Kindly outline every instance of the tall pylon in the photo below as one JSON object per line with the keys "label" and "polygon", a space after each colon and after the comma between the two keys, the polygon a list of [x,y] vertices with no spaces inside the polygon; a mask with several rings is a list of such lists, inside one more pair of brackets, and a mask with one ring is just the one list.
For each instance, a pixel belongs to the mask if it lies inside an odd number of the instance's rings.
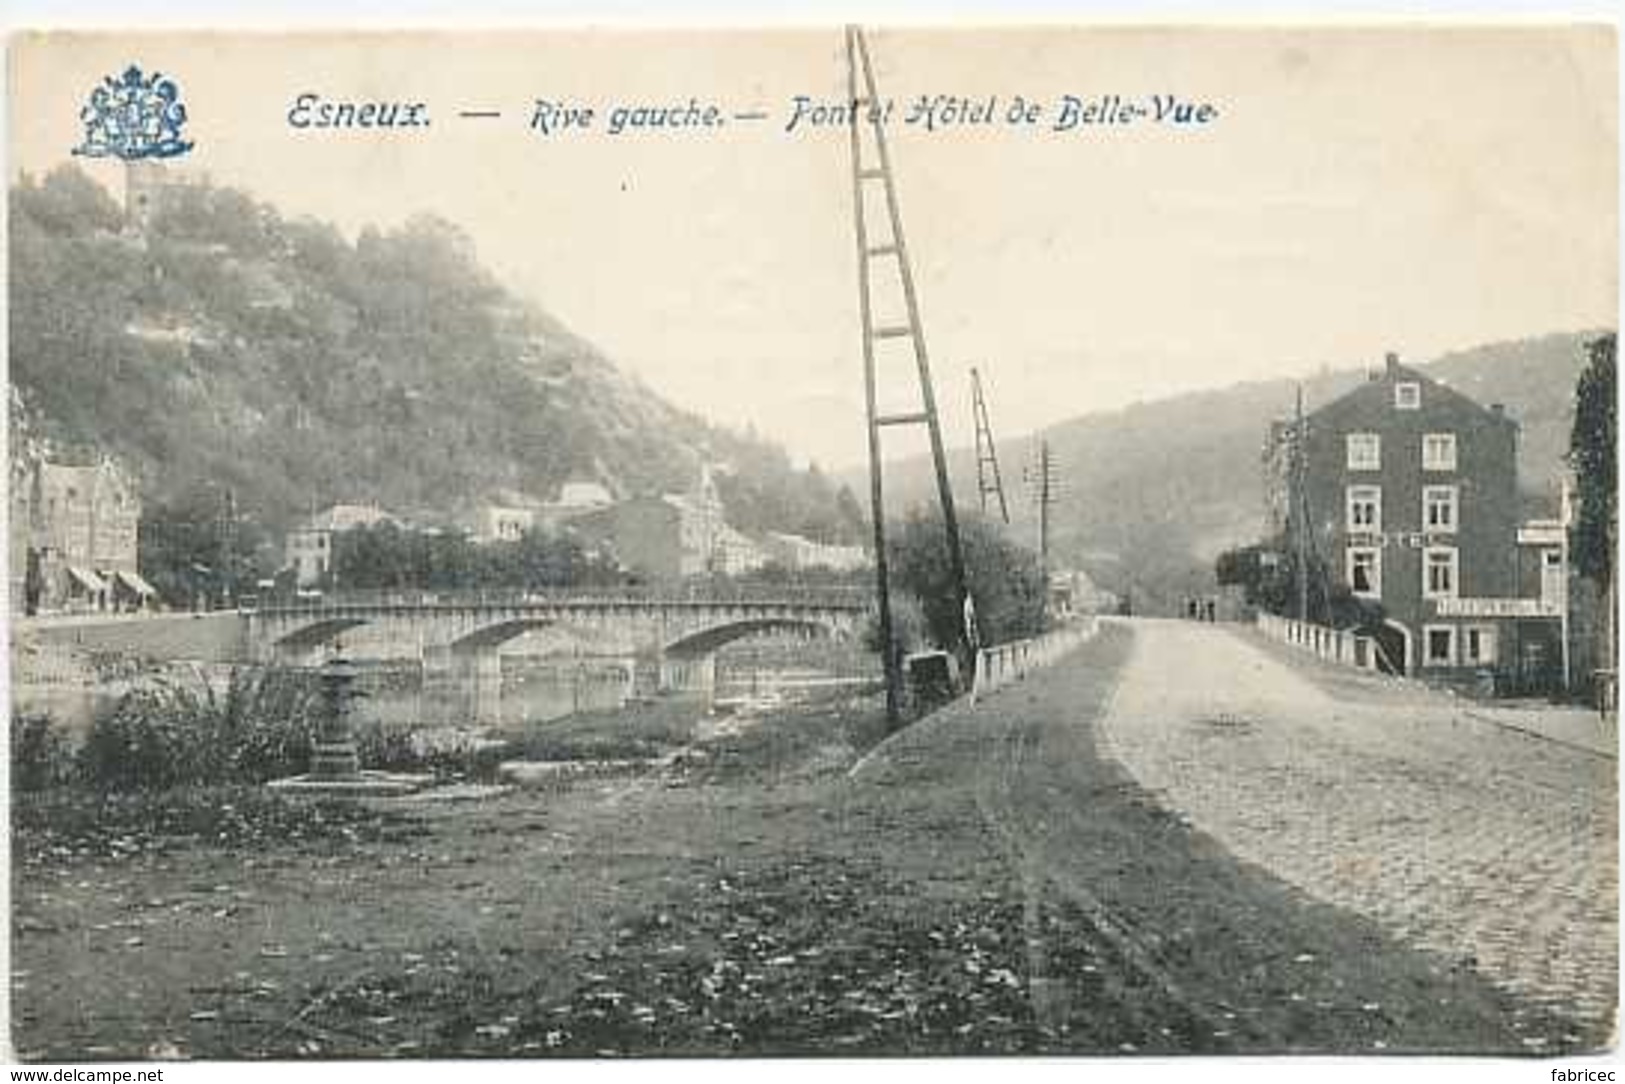
{"label": "tall pylon", "polygon": [[1009,514],[982,382],[977,367],[971,367],[977,462],[977,477],[981,511],[984,516],[989,513],[989,496],[996,496],[999,514],[1004,524],[1009,525]]}
{"label": "tall pylon", "polygon": [[[946,461],[914,279],[910,263],[873,67],[864,35],[858,26],[846,27],[850,149],[870,469],[879,628],[886,683],[887,718],[895,723],[901,715],[902,674],[893,636],[886,551],[881,433],[887,427],[923,425],[928,429],[955,595],[956,612],[967,613],[968,588],[955,506]],[[919,409],[883,415],[877,409],[877,360],[877,345],[892,340],[907,340],[912,348],[918,387]],[[906,309],[903,323],[876,324],[872,290],[879,263],[897,276]],[[865,198],[868,184],[880,183],[885,199],[887,235],[871,237]]]}

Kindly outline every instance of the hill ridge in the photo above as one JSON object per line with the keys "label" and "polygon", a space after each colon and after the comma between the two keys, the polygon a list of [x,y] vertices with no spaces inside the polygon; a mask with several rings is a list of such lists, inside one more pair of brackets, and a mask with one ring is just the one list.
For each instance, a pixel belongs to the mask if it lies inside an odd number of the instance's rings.
{"label": "hill ridge", "polygon": [[510,293],[479,261],[469,238],[445,219],[420,215],[393,229],[363,228],[352,243],[327,222],[283,218],[274,207],[238,190],[199,182],[171,188],[140,234],[130,232],[118,202],[78,168],[66,165],[38,180],[24,175],[10,190],[10,343],[14,453],[32,445],[82,459],[111,453],[129,466],[153,515],[189,516],[229,491],[269,540],[312,507],[359,499],[447,520],[488,495],[512,490],[547,500],[567,481],[597,481],[621,496],[689,489],[705,463],[725,467],[718,485],[731,523],[747,531],[787,530],[834,542],[865,537],[857,502],[815,468],[801,469],[774,443],[720,427],[669,403],[536,303]]}
{"label": "hill ridge", "polygon": [[[1082,566],[1102,586],[1118,592],[1130,590],[1154,609],[1211,583],[1213,559],[1226,547],[1258,540],[1264,517],[1261,452],[1268,421],[1290,416],[1297,379],[1286,376],[1242,381],[1094,411],[997,442],[1012,514],[1012,529],[1025,538],[1034,535],[1036,518],[1017,481],[1034,442],[1048,439],[1060,472],[1062,497],[1052,512],[1051,539],[1056,564]],[[1519,484],[1532,508],[1552,499],[1572,421],[1574,384],[1584,363],[1583,344],[1599,330],[1550,333],[1456,349],[1409,365],[1486,405],[1500,401],[1520,425]],[[929,461],[918,457],[886,464],[888,496],[894,511],[930,497],[932,481]],[[1378,364],[1360,368],[1326,369],[1302,379],[1308,411],[1361,384]],[[976,494],[975,449],[956,445],[948,454],[956,494]],[[866,478],[866,467],[842,474],[850,486]]]}

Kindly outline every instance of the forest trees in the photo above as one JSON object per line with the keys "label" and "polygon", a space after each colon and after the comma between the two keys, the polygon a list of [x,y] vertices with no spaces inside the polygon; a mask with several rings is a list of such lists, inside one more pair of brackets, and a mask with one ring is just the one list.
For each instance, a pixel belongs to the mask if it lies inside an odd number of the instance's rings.
{"label": "forest trees", "polygon": [[573,538],[530,530],[513,542],[478,543],[459,533],[410,530],[384,523],[350,529],[334,535],[333,566],[328,586],[343,589],[427,589],[431,590],[496,589],[536,590],[561,587],[614,585],[626,578],[611,559],[589,552]]}
{"label": "forest trees", "polygon": [[1602,601],[1598,640],[1599,660],[1604,667],[1614,668],[1616,653],[1614,621],[1616,581],[1617,509],[1617,335],[1611,332],[1587,343],[1588,362],[1577,383],[1574,421],[1570,437],[1568,459],[1575,473],[1578,506],[1571,536],[1571,558],[1576,570],[1596,583]]}
{"label": "forest trees", "polygon": [[1574,421],[1570,436],[1569,460],[1575,471],[1578,506],[1573,537],[1573,561],[1578,571],[1606,587],[1612,578],[1617,524],[1617,425],[1616,334],[1604,335],[1586,344],[1589,360],[1577,383]]}
{"label": "forest trees", "polygon": [[866,533],[859,503],[825,474],[798,466],[772,442],[729,432],[664,401],[537,305],[510,292],[479,262],[472,240],[452,222],[420,215],[392,228],[364,227],[352,241],[329,223],[288,218],[248,193],[196,181],[170,186],[138,239],[109,192],[77,167],[67,165],[40,178],[21,176],[9,190],[9,372],[17,400],[49,447],[77,459],[116,458],[137,479],[152,535],[175,551],[155,562],[167,584],[183,595],[211,561],[191,508],[197,493],[227,491],[276,538],[315,507],[353,499],[452,516],[493,491],[516,491],[543,501],[572,479],[594,478],[619,496],[677,492],[693,484],[702,462],[730,465],[721,485],[731,524],[749,532],[789,531],[827,542],[860,542]]}

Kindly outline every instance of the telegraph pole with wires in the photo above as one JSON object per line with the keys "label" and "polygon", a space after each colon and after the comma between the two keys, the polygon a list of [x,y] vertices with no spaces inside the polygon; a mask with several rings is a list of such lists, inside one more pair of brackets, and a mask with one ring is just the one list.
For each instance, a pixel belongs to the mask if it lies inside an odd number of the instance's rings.
{"label": "telegraph pole with wires", "polygon": [[[914,279],[903,230],[899,201],[874,71],[864,34],[858,26],[848,26],[845,33],[851,167],[870,474],[879,633],[886,684],[887,719],[894,724],[901,718],[902,673],[893,631],[889,592],[882,475],[882,430],[893,427],[924,426],[928,432],[951,572],[955,613],[967,613],[968,583]],[[883,414],[878,410],[877,363],[888,360],[880,345],[898,340],[907,341],[913,357],[918,409]],[[906,309],[900,322],[875,316],[873,280],[876,275],[894,275]],[[884,198],[883,231],[871,233],[866,200],[877,183]]]}
{"label": "telegraph pole with wires", "polygon": [[977,463],[977,477],[981,511],[985,517],[989,512],[989,496],[996,496],[1000,518],[1007,526],[1010,522],[1007,504],[982,382],[978,369],[973,366],[970,371],[972,385]]}
{"label": "telegraph pole with wires", "polygon": [[1292,434],[1292,457],[1290,466],[1291,504],[1291,522],[1293,530],[1295,577],[1298,620],[1309,621],[1308,609],[1309,513],[1306,482],[1307,453],[1303,397],[1303,388],[1300,383],[1297,387],[1294,424]]}
{"label": "telegraph pole with wires", "polygon": [[220,571],[222,578],[222,604],[228,608],[234,604],[237,588],[238,516],[235,489],[227,486],[223,494],[220,512],[219,533],[221,550],[220,559]]}
{"label": "telegraph pole with wires", "polygon": [[1029,464],[1025,472],[1025,478],[1038,511],[1039,523],[1039,547],[1041,567],[1047,577],[1050,570],[1050,509],[1056,502],[1058,495],[1058,478],[1057,469],[1048,440],[1041,438],[1034,463]]}

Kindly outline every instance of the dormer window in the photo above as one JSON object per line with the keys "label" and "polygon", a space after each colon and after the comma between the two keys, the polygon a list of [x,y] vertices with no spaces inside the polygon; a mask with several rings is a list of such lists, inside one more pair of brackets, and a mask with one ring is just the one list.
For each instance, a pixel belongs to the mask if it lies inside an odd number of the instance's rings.
{"label": "dormer window", "polygon": [[1421,403],[1421,388],[1419,383],[1414,381],[1402,381],[1394,385],[1395,408],[1401,410],[1419,410]]}

